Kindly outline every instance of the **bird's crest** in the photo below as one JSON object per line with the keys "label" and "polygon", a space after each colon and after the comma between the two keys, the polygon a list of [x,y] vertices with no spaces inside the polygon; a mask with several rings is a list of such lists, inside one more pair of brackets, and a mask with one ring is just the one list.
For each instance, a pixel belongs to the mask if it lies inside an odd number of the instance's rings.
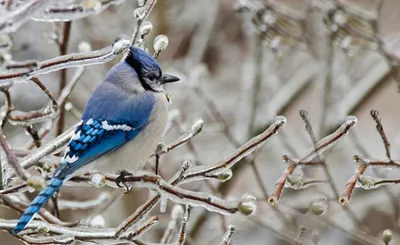
{"label": "bird's crest", "polygon": [[156,71],[156,72],[161,71],[160,65],[159,64],[156,59],[153,58],[150,54],[143,50],[132,45],[129,50],[129,52],[125,60],[129,65],[135,69],[138,74],[145,74],[149,72]]}

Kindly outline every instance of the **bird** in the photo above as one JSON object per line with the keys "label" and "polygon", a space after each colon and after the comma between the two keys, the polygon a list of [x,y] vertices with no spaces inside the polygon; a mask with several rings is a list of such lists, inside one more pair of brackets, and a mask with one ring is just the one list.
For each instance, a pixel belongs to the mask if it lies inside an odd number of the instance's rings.
{"label": "bird", "polygon": [[89,172],[110,173],[121,173],[120,178],[124,174],[133,172],[142,168],[159,143],[166,127],[168,116],[169,97],[164,88],[165,84],[176,82],[180,80],[178,77],[163,73],[157,60],[144,50],[131,45],[126,56],[117,64],[110,69],[103,81],[95,90],[89,99],[81,118],[53,176],[49,181],[46,186],[31,203],[22,215],[17,224],[11,233],[15,235],[22,231],[40,209],[55,192],[60,189],[63,183],[75,176]]}

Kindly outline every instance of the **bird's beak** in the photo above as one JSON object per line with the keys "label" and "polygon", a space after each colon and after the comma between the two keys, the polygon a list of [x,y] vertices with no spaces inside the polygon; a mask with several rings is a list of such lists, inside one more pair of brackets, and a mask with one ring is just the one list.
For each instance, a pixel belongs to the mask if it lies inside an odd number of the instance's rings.
{"label": "bird's beak", "polygon": [[168,74],[162,74],[162,76],[160,80],[161,84],[171,83],[176,82],[180,80],[179,78]]}

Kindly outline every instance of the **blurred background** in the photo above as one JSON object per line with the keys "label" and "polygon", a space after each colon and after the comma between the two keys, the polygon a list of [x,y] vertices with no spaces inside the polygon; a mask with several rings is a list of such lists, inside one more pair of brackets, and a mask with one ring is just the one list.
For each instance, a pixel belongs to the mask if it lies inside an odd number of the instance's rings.
{"label": "blurred background", "polygon": [[[234,167],[232,179],[224,183],[199,181],[182,187],[189,189],[212,193],[229,200],[249,191],[256,196],[258,205],[256,214],[248,217],[238,214],[224,217],[201,208],[195,208],[189,223],[187,244],[219,244],[227,226],[231,224],[237,227],[231,244],[275,245],[298,244],[348,245],[385,244],[382,238],[383,230],[390,229],[393,237],[389,244],[400,244],[399,186],[390,185],[371,190],[355,189],[349,203],[344,208],[337,199],[344,192],[347,182],[357,168],[353,158],[356,154],[374,159],[386,159],[385,149],[370,113],[372,109],[379,112],[385,132],[391,144],[392,159],[399,159],[400,132],[398,128],[399,83],[400,28],[399,1],[395,0],[275,0],[159,0],[148,19],[153,25],[153,30],[145,39],[146,46],[152,54],[153,38],[160,34],[168,35],[169,47],[157,58],[164,70],[181,78],[182,82],[166,87],[172,98],[170,110],[176,113],[175,123],[163,139],[166,144],[177,138],[199,118],[204,120],[204,130],[187,144],[161,158],[160,172],[166,180],[180,170],[182,161],[189,159],[196,165],[210,165],[218,162],[248,140],[265,130],[278,115],[286,116],[288,123],[260,149]],[[142,1],[119,1],[97,14],[71,21],[66,53],[78,52],[82,47],[82,42],[89,43],[93,51],[108,46],[121,34],[131,35],[135,22],[132,12]],[[296,167],[294,175],[300,178],[325,181],[299,190],[284,187],[279,203],[272,207],[267,200],[287,165],[281,160],[283,155],[301,159],[313,145],[298,110],[307,110],[317,141],[333,132],[351,115],[357,116],[358,123],[341,141],[323,154],[329,176],[320,165]],[[106,192],[108,200],[118,196],[105,211],[94,208],[72,210],[67,208],[61,210],[61,220],[72,221],[99,214],[104,218],[106,226],[114,228],[149,197],[148,190],[135,189],[122,197],[109,189],[63,187],[59,200],[91,201]],[[2,61],[44,60],[60,55],[60,47],[54,41],[55,30],[65,28],[65,22],[50,22],[29,20],[16,31],[0,37],[10,36],[13,44],[11,50],[0,54]],[[78,121],[89,97],[111,67],[119,61],[118,57],[111,62],[89,66],[69,97],[62,130],[66,130]],[[14,107],[23,111],[35,110],[48,104],[48,99],[35,84],[27,82],[13,85],[10,91]],[[158,242],[170,218],[170,211],[174,204],[169,201],[167,213],[160,213],[157,208],[152,212],[160,218],[160,223],[143,237],[145,241]],[[6,124],[5,133],[14,149],[24,148],[30,139],[23,128]],[[61,72],[55,72],[39,77],[54,95],[59,92]],[[387,179],[395,179],[400,176],[396,168],[368,169],[364,174]],[[15,219],[20,215],[6,207],[0,207],[0,218]],[[0,232],[1,244],[23,244],[5,232]],[[67,6],[74,3],[91,4],[96,1],[55,1],[55,6]],[[55,125],[42,143],[52,140],[57,134]],[[66,82],[72,78],[75,68],[66,70]],[[0,6],[9,2],[0,0]]]}

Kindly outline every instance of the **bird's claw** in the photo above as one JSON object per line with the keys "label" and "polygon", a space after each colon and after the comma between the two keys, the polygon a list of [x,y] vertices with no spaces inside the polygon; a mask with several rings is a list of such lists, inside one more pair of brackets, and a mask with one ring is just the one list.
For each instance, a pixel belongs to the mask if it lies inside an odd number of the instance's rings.
{"label": "bird's claw", "polygon": [[[125,187],[126,188],[126,192],[123,193],[126,194],[130,192],[132,188],[127,185],[126,185],[124,181],[126,176],[132,176],[132,174],[125,170],[123,170],[119,173],[121,174],[116,178],[115,182],[117,186],[121,188]],[[122,186],[121,184],[122,182]]]}

